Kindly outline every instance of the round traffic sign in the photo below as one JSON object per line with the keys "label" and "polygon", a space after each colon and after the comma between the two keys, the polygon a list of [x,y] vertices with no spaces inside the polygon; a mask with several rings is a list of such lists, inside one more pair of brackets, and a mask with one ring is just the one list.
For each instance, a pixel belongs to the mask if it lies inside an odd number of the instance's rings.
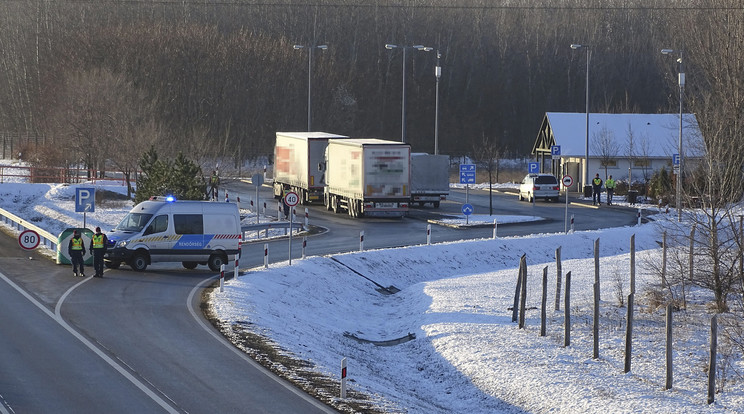
{"label": "round traffic sign", "polygon": [[287,192],[284,199],[286,204],[291,207],[292,207],[296,206],[299,202],[299,197],[297,193],[295,192]]}
{"label": "round traffic sign", "polygon": [[573,182],[573,178],[569,175],[565,175],[562,179],[562,184],[563,182],[564,187],[568,187],[572,186]]}
{"label": "round traffic sign", "polygon": [[29,250],[33,250],[38,246],[40,242],[40,238],[37,232],[33,230],[24,230],[19,236],[19,245],[24,249]]}
{"label": "round traffic sign", "polygon": [[464,204],[461,210],[464,215],[468,216],[472,214],[473,214],[474,209],[472,205],[470,204]]}

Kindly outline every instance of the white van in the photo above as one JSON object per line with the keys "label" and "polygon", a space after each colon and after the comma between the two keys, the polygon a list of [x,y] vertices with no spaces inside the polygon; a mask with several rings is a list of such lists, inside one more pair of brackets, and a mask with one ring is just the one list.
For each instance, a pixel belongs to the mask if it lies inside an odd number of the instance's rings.
{"label": "white van", "polygon": [[114,229],[107,233],[109,244],[104,259],[106,267],[116,269],[123,263],[129,265],[133,270],[144,271],[149,264],[157,262],[181,262],[185,268],[192,269],[201,264],[207,264],[212,271],[220,271],[221,265],[227,263],[229,255],[237,254],[242,233],[238,208],[235,203],[196,201],[176,201],[171,198],[154,197],[149,200],[136,205]]}

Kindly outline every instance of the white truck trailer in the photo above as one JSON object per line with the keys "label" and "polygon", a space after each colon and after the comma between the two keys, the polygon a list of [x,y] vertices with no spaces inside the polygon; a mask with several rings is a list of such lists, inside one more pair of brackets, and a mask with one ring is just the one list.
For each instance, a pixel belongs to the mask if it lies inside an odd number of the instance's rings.
{"label": "white truck trailer", "polygon": [[339,213],[343,208],[353,217],[372,216],[401,217],[407,215],[410,198],[410,146],[404,143],[377,139],[334,139],[329,141],[326,153],[326,186],[324,196],[324,202],[327,209]]}
{"label": "white truck trailer", "polygon": [[435,208],[439,207],[441,201],[444,201],[449,194],[449,156],[445,155],[435,155],[424,153],[413,153],[411,156],[411,204],[418,204],[420,207],[427,203],[431,203]]}
{"label": "white truck trailer", "polygon": [[322,132],[277,132],[274,153],[274,181],[273,188],[275,197],[281,197],[284,191],[294,191],[299,195],[301,204],[322,201],[325,185],[325,165],[324,161],[325,153],[329,140],[349,137]]}

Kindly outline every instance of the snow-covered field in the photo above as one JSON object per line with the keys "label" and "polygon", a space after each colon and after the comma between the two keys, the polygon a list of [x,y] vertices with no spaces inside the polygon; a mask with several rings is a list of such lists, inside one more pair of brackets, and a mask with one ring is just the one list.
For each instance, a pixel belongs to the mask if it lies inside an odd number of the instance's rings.
{"label": "snow-covered field", "polygon": [[[674,214],[658,216],[655,224],[568,234],[551,234],[446,243],[318,257],[271,265],[270,270],[252,269],[236,280],[227,281],[223,292],[213,291],[210,300],[222,322],[261,334],[277,344],[285,353],[310,362],[313,370],[339,380],[341,358],[347,358],[349,389],[367,394],[375,407],[386,412],[429,413],[495,413],[502,412],[567,413],[744,413],[744,365],[740,350],[732,349],[719,337],[719,369],[715,404],[706,405],[708,352],[711,293],[697,289],[688,292],[688,310],[674,313],[674,386],[665,392],[664,308],[655,308],[649,295],[659,281],[650,264],[660,262],[660,228],[673,227]],[[74,212],[74,186],[0,183],[1,207],[57,235],[63,228],[82,226],[80,214]],[[629,238],[635,233],[637,285],[631,373],[623,373],[627,301],[619,302],[629,294]],[[556,278],[555,248],[561,247],[563,273],[571,272],[571,346],[563,347],[563,297],[558,311],[554,309]],[[600,239],[601,318],[599,359],[592,359],[592,285],[594,281],[593,243]],[[526,253],[528,269],[526,328],[521,330],[511,319],[519,258]],[[112,228],[131,207],[131,202],[96,207],[96,211],[87,215],[87,227]],[[543,268],[548,267],[548,308],[547,337],[539,336]],[[378,346],[349,337],[378,341],[403,337],[415,333],[415,339],[394,346]],[[349,268],[382,286],[400,289],[396,294],[383,293],[373,283],[353,272]],[[96,183],[95,187],[120,192],[124,189],[115,183]]]}

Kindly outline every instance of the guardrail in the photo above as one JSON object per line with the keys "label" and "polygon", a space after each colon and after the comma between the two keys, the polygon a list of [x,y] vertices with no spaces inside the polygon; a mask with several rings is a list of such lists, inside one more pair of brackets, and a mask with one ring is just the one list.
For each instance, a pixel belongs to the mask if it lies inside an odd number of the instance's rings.
{"label": "guardrail", "polygon": [[[290,225],[290,221],[276,221],[272,222],[268,222],[251,224],[241,226],[243,240],[246,240],[245,233],[247,232],[254,231],[258,233],[260,238],[260,234],[263,230],[265,233],[265,237],[268,237],[268,231],[271,229],[283,229],[288,230]],[[293,230],[300,231],[304,230],[303,224],[299,222],[293,222],[292,227]]]}
{"label": "guardrail", "polygon": [[40,236],[40,244],[46,246],[51,251],[56,253],[58,237],[39,227],[1,208],[0,209],[0,218],[3,223],[18,231],[29,230],[35,231]]}

